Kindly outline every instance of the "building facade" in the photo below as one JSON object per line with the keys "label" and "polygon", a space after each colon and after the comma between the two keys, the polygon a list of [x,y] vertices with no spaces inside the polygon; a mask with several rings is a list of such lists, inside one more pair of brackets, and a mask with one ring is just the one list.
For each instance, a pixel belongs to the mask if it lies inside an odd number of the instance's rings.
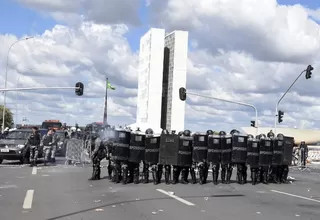
{"label": "building facade", "polygon": [[163,61],[163,52],[164,44],[165,30],[161,29],[157,29],[151,28],[140,40],[139,66],[138,75],[138,88],[137,109],[137,113],[136,124],[148,124],[153,127],[155,126],[160,127],[160,122],[162,94],[162,89]]}
{"label": "building facade", "polygon": [[188,38],[188,32],[184,31],[174,31],[174,32],[167,34],[165,38],[164,58],[163,71],[163,81],[162,102],[161,127],[171,131],[171,130],[182,131],[184,130],[185,106],[185,102],[179,99],[179,88],[186,87],[187,69]]}
{"label": "building facade", "polygon": [[179,99],[179,87],[186,87],[188,40],[188,32],[182,31],[175,31],[165,35],[165,30],[152,28],[140,39],[140,45],[138,83],[137,118],[136,125],[145,124],[153,128],[158,128],[180,131],[184,130],[185,103]]}

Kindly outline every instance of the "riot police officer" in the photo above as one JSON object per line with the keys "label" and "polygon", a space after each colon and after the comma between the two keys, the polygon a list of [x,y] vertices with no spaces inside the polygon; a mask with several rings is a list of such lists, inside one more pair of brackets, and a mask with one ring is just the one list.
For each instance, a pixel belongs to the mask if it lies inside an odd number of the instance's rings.
{"label": "riot police officer", "polygon": [[308,146],[306,145],[304,140],[302,140],[300,146],[301,163],[301,167],[305,168],[304,167],[306,166],[306,162],[308,155]]}
{"label": "riot police officer", "polygon": [[143,173],[144,175],[144,183],[148,183],[149,181],[149,169],[151,166],[152,176],[153,182],[155,185],[160,183],[162,175],[163,169],[162,165],[158,164],[159,162],[159,156],[160,140],[160,136],[156,136],[151,128],[150,128],[145,131],[146,136],[145,143],[145,156]]}
{"label": "riot police officer", "polygon": [[247,160],[247,151],[248,135],[244,135],[240,134],[240,132],[234,129],[230,133],[232,136],[232,163],[236,165],[237,167],[237,182],[240,184],[245,184],[247,181],[247,168],[246,164]]}
{"label": "riot police officer", "polygon": [[99,136],[98,133],[94,133],[93,135],[94,143],[94,149],[91,156],[93,167],[92,177],[88,180],[100,180],[101,176],[100,177],[101,173],[100,163],[102,159],[106,157],[107,153],[107,151],[104,145],[102,140]]}
{"label": "riot police officer", "polygon": [[191,131],[186,129],[180,137],[179,146],[178,156],[178,160],[179,166],[181,170],[181,183],[186,184],[190,183],[188,182],[189,169],[191,172],[192,181],[195,185],[196,181],[196,176],[195,171],[192,167],[192,153],[193,137],[191,137]]}
{"label": "riot police officer", "polygon": [[230,184],[230,182],[232,174],[233,166],[231,161],[232,159],[232,135],[227,135],[226,132],[222,131],[219,132],[221,147],[221,156],[220,160],[221,166],[221,180],[223,184]]}
{"label": "riot police officer", "polygon": [[256,185],[258,183],[258,179],[259,161],[259,153],[260,149],[259,140],[254,138],[253,135],[248,135],[248,140],[247,159],[247,164],[250,166],[251,176],[252,185]]}
{"label": "riot police officer", "polygon": [[131,132],[130,146],[129,149],[129,159],[128,157],[129,165],[129,183],[133,182],[136,184],[140,183],[139,182],[139,178],[140,174],[139,170],[141,161],[144,161],[145,153],[145,134],[142,133],[138,127],[135,132]]}

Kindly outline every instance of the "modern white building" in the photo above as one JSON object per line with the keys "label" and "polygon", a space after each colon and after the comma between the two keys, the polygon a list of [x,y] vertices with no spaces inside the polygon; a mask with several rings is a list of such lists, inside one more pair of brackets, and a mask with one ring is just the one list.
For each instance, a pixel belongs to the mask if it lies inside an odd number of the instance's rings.
{"label": "modern white building", "polygon": [[163,66],[164,51],[164,44],[165,30],[161,29],[157,29],[151,28],[140,40],[139,66],[138,75],[138,90],[137,109],[137,113],[136,124],[148,124],[154,127],[159,127],[160,129],[162,94]]}
{"label": "modern white building", "polygon": [[166,35],[164,29],[151,28],[140,40],[140,46],[138,80],[138,91],[136,124],[130,126],[133,127],[140,127],[142,130],[150,127],[159,132],[160,128],[164,129],[180,131],[184,130],[185,104],[179,98],[179,87],[186,87],[186,78],[188,43],[188,32],[182,31],[175,31]]}
{"label": "modern white building", "polygon": [[[167,64],[168,76],[167,100],[166,121],[166,129],[170,130],[182,131],[184,130],[185,108],[185,102],[179,99],[179,88],[186,87],[187,69],[188,38],[188,32],[184,31],[174,31],[174,32],[167,34],[165,38],[165,50],[164,54],[169,56],[168,61],[170,62],[166,63],[164,61],[164,78],[167,74],[165,72]],[[161,115],[164,116],[164,114]]]}

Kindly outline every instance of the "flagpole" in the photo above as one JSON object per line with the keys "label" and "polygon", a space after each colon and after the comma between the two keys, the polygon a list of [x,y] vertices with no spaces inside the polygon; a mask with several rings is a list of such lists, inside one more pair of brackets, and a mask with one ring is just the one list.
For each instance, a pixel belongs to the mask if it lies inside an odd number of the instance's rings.
{"label": "flagpole", "polygon": [[103,120],[104,124],[107,124],[107,114],[108,108],[107,110],[108,103],[107,99],[108,101],[108,79],[106,76],[106,87],[105,100],[104,113]]}

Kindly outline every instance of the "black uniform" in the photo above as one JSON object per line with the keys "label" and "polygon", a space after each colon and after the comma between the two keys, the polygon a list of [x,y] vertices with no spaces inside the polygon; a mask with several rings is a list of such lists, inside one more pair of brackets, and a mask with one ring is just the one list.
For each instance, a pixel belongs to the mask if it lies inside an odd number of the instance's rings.
{"label": "black uniform", "polygon": [[145,134],[140,131],[140,129],[136,129],[138,130],[134,132],[131,132],[130,144],[129,151],[129,156],[128,160],[129,164],[129,182],[135,182],[133,183],[137,184],[139,183],[140,165],[141,161],[144,161],[145,153]]}
{"label": "black uniform", "polygon": [[128,161],[129,155],[130,149],[129,151],[130,141],[130,135],[131,131],[124,129],[120,128],[115,130],[115,139],[113,143],[113,153],[112,157],[114,161],[114,170],[113,174],[115,183],[119,183],[122,178],[122,184],[127,184],[128,182]]}
{"label": "black uniform", "polygon": [[143,174],[144,172],[144,183],[148,183],[149,181],[149,169],[151,166],[153,182],[155,185],[160,183],[161,181],[162,173],[163,171],[162,166],[158,165],[159,161],[159,156],[160,140],[160,136],[156,135],[154,135],[153,130],[150,128],[146,130],[145,147],[145,156]]}
{"label": "black uniform", "polygon": [[259,154],[260,148],[259,139],[254,138],[252,135],[248,135],[248,139],[247,156],[247,165],[249,165],[250,166],[251,176],[252,185],[256,185],[258,182],[259,161]]}
{"label": "black uniform", "polygon": [[220,131],[219,136],[220,134],[221,153],[220,161],[221,165],[221,180],[223,184],[230,184],[233,168],[232,161],[232,135],[227,135],[224,131]]}
{"label": "black uniform", "polygon": [[178,160],[178,164],[181,170],[181,183],[185,184],[189,183],[188,179],[189,173],[190,170],[191,172],[192,182],[196,184],[196,176],[195,171],[192,167],[192,154],[193,138],[191,135],[191,131],[189,130],[185,130],[181,136],[179,138],[179,143]]}
{"label": "black uniform", "polygon": [[34,131],[29,137],[27,141],[26,145],[28,145],[30,149],[30,166],[36,166],[36,164],[38,157],[38,152],[41,141],[41,137],[39,133],[37,128],[33,128],[34,130]]}
{"label": "black uniform", "polygon": [[273,141],[269,138],[267,137],[263,134],[261,134],[260,137],[260,146],[259,159],[260,171],[258,179],[258,181],[264,183],[264,184],[268,184],[268,180],[269,168],[271,164],[272,160],[273,150]]}
{"label": "black uniform", "polygon": [[232,130],[230,133],[232,134],[232,163],[236,165],[237,167],[237,182],[240,184],[245,184],[247,181],[247,165],[246,167],[247,159],[247,153],[248,135],[244,135],[240,134],[240,132],[236,130]]}
{"label": "black uniform", "polygon": [[218,184],[218,179],[220,166],[221,156],[221,152],[220,135],[217,135],[213,134],[208,136],[208,149],[207,160],[210,164],[212,167],[213,184],[216,185]]}
{"label": "black uniform", "polygon": [[280,183],[281,181],[281,167],[283,159],[283,155],[284,139],[284,135],[280,134],[278,134],[276,138],[273,139],[273,151],[271,164],[270,171],[269,181],[275,183]]}
{"label": "black uniform", "polygon": [[93,170],[92,177],[88,180],[98,180],[100,179],[101,171],[100,164],[101,160],[105,158],[107,155],[107,151],[105,147],[101,138],[97,135],[95,136],[94,137],[94,149],[91,156],[93,166]]}
{"label": "black uniform", "polygon": [[199,174],[199,183],[201,184],[205,184],[207,180],[208,172],[207,154],[208,150],[208,136],[213,134],[213,130],[209,130],[205,133],[207,134],[195,133],[193,136],[193,150],[192,154],[193,164],[190,171],[192,177],[193,183],[197,182],[195,181],[196,177],[195,174],[194,169],[198,168]]}

